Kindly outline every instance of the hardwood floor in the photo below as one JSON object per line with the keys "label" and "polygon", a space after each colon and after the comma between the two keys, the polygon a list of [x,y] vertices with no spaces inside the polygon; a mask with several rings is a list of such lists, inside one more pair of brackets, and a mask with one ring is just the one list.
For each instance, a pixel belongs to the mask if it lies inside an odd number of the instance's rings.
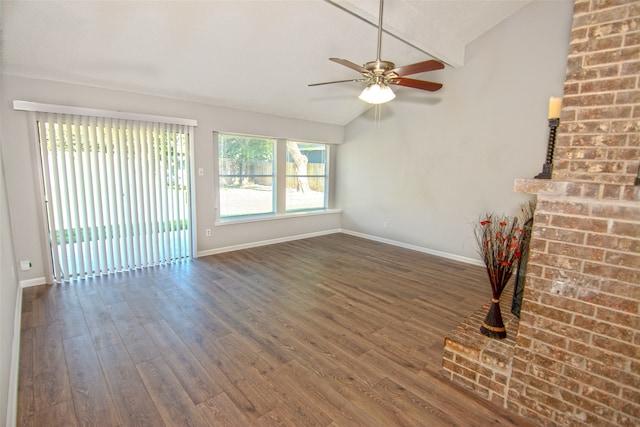
{"label": "hardwood floor", "polygon": [[440,371],[444,335],[491,297],[483,268],[340,234],[336,234],[196,259],[188,262],[60,285],[24,289],[19,381],[18,414],[20,426],[94,425],[107,426],[443,426],[530,425],[526,422],[451,384]]}

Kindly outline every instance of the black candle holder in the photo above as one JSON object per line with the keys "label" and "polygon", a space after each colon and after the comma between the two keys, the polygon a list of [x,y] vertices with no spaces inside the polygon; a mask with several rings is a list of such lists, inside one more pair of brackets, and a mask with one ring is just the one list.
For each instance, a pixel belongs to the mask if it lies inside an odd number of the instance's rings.
{"label": "black candle holder", "polygon": [[559,125],[560,119],[558,118],[548,119],[549,129],[549,137],[546,157],[546,161],[543,165],[542,172],[534,177],[537,179],[551,179],[551,177],[553,166],[553,159],[556,139],[557,129]]}

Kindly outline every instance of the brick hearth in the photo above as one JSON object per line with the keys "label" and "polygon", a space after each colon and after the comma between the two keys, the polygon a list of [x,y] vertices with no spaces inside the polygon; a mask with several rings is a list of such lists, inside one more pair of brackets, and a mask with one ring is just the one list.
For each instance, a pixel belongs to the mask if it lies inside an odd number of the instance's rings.
{"label": "brick hearth", "polygon": [[[501,297],[501,310],[507,334],[507,338],[501,340],[491,339],[479,332],[480,326],[488,311],[490,305],[489,301],[461,324],[445,338],[445,346],[443,358],[443,367],[448,373],[450,379],[462,387],[469,389],[500,406],[506,406],[508,383],[512,370],[512,363],[519,321],[517,317],[510,313],[513,285],[513,280],[505,289]],[[486,287],[490,286],[487,278]]]}

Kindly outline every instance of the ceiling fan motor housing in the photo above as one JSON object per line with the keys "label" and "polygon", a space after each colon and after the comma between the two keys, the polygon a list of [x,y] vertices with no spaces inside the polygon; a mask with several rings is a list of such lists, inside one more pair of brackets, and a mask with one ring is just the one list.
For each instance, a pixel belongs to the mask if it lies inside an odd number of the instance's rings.
{"label": "ceiling fan motor housing", "polygon": [[372,84],[386,84],[399,76],[388,72],[395,69],[395,65],[392,61],[377,60],[376,61],[372,61],[365,64],[363,66],[369,73],[367,74],[363,73],[363,76],[369,78]]}
{"label": "ceiling fan motor housing", "polygon": [[375,60],[377,61],[372,61],[367,63],[363,65],[364,68],[372,72],[379,74],[386,72],[395,68],[395,64],[390,61],[379,60]]}

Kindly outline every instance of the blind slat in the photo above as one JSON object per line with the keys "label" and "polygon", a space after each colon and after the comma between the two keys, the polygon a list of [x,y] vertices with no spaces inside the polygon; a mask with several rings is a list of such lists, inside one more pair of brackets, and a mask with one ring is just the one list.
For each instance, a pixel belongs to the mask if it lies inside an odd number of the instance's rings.
{"label": "blind slat", "polygon": [[58,126],[52,125],[50,128],[50,136],[52,156],[53,161],[51,170],[52,174],[53,193],[51,199],[55,207],[54,226],[55,237],[59,240],[59,244],[61,249],[60,258],[60,267],[65,278],[69,277],[70,271],[69,258],[67,254],[67,246],[68,240],[65,231],[65,226],[62,208],[63,205],[61,193],[62,177],[60,168],[64,169],[64,151],[60,152],[64,144],[64,138],[60,134]]}
{"label": "blind slat", "polygon": [[[163,230],[164,256],[169,258],[171,243],[170,235],[169,214],[168,206],[169,204],[169,196],[167,192],[162,192],[161,199],[162,197],[162,208]],[[167,125],[163,125],[162,128],[163,132],[161,140],[162,141],[161,148],[161,171],[160,178],[162,188],[167,188],[168,155],[168,150],[169,142]]]}
{"label": "blind slat", "polygon": [[86,165],[83,153],[85,152],[85,144],[82,138],[82,128],[78,115],[71,118],[73,121],[72,132],[79,137],[75,142],[76,146],[76,150],[74,154],[76,158],[78,167],[77,174],[77,182],[79,183],[77,195],[78,196],[76,209],[79,215],[80,221],[75,225],[79,243],[79,254],[81,255],[82,261],[76,272],[79,277],[83,277],[88,274],[91,263],[89,234],[89,222],[87,210],[85,207],[86,203],[86,177],[85,173]]}
{"label": "blind slat", "polygon": [[[177,175],[174,175],[171,184],[173,199],[173,206],[174,218],[179,218],[180,214],[179,210],[180,196],[177,190],[179,184]],[[174,135],[173,142],[173,170],[175,170],[179,161],[178,157],[179,143],[176,133],[176,126],[172,124],[172,134]],[[175,257],[175,252],[180,250],[181,246],[180,225],[178,222],[174,222],[175,226],[174,228],[175,242],[173,247],[174,255]]]}
{"label": "blind slat", "polygon": [[[38,133],[41,142],[40,157],[44,180],[44,187],[47,195],[52,195],[52,189],[50,175],[51,174],[49,162],[49,157],[47,147],[47,142],[49,138],[48,127],[45,121],[37,123]],[[48,220],[47,225],[49,232],[49,243],[51,247],[52,258],[52,262],[54,269],[61,270],[59,255],[58,251],[53,250],[54,247],[57,247],[58,243],[56,236],[54,218],[52,215],[47,215]],[[47,197],[45,197],[45,202],[47,206],[47,210],[52,207],[51,200]]]}
{"label": "blind slat", "polygon": [[105,221],[106,225],[107,249],[108,264],[116,271],[120,271],[118,260],[115,257],[115,253],[116,235],[114,227],[115,223],[115,208],[116,208],[114,175],[113,168],[113,162],[115,157],[115,153],[113,147],[111,128],[111,119],[105,119],[101,125],[101,130],[104,134],[104,148],[105,152],[104,163],[104,168],[106,187],[106,193],[103,199],[105,209],[105,213],[108,219]]}
{"label": "blind slat", "polygon": [[131,144],[127,144],[131,137],[131,129],[123,123],[119,130],[121,135],[120,140],[122,148],[122,153],[123,157],[121,162],[122,168],[123,193],[124,215],[123,219],[126,231],[125,242],[126,242],[127,256],[126,264],[127,268],[134,268],[135,264],[135,257],[133,241],[134,237],[134,231],[133,218],[131,213],[132,209],[132,193],[129,177],[132,172],[130,157],[133,157],[133,152]]}
{"label": "blind slat", "polygon": [[118,239],[114,247],[114,255],[117,260],[115,265],[117,271],[123,271],[128,264],[126,260],[128,256],[126,241],[127,234],[126,230],[124,212],[124,191],[122,183],[122,171],[123,155],[121,151],[120,135],[121,129],[117,124],[117,120],[113,120],[112,126],[115,128],[112,133],[114,150],[113,161],[113,168],[114,172],[113,177],[115,191],[113,201],[115,208],[115,219],[114,226],[116,229]]}
{"label": "blind slat", "polygon": [[67,210],[71,213],[70,230],[71,228],[70,234],[72,234],[72,245],[74,250],[71,253],[72,258],[71,263],[73,266],[73,274],[77,271],[79,265],[83,265],[84,261],[84,258],[81,250],[77,250],[81,247],[80,237],[76,227],[73,227],[73,224],[79,224],[79,214],[77,209],[72,209],[73,204],[77,203],[77,185],[75,161],[75,152],[76,148],[73,147],[73,142],[68,136],[72,134],[72,130],[68,121],[66,121],[62,126],[63,132],[71,142],[71,151],[73,155],[68,156],[69,164],[68,162],[69,171],[68,175],[69,179],[68,186],[68,199]]}
{"label": "blind slat", "polygon": [[145,233],[144,246],[146,258],[146,263],[150,264],[154,264],[155,262],[153,255],[151,239],[152,235],[152,227],[150,209],[151,209],[150,198],[150,187],[153,185],[149,182],[151,180],[149,164],[150,161],[149,157],[150,139],[152,142],[152,133],[150,127],[145,124],[141,140],[142,185],[143,187],[142,197],[143,209],[144,229]]}
{"label": "blind slat", "polygon": [[[157,123],[153,123],[152,136],[153,144],[148,144],[149,185],[149,196],[151,233],[153,236],[157,236],[159,232],[159,225],[157,213],[157,205],[156,198],[158,189],[154,184],[155,180],[157,180],[156,163],[159,131]],[[161,257],[158,251],[158,242],[160,238],[159,236],[151,240],[151,246],[150,250],[153,255],[153,262],[155,263],[160,262]]]}

